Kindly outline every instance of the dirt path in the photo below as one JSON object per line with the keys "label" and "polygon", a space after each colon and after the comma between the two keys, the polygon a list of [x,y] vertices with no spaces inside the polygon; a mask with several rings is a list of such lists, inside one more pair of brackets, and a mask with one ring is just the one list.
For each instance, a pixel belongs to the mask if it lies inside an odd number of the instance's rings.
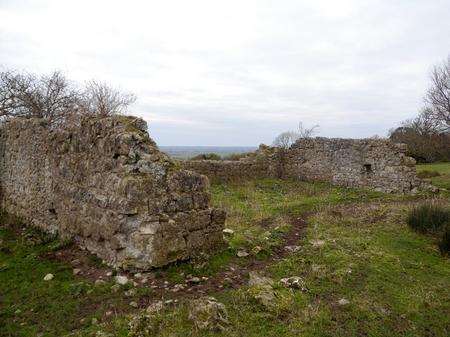
{"label": "dirt path", "polygon": [[[137,277],[133,273],[121,271],[120,275],[125,275],[134,283],[136,288],[147,287],[153,289],[150,295],[141,297],[138,304],[140,308],[144,308],[156,301],[161,300],[171,302],[176,302],[183,298],[196,297],[229,289],[236,289],[247,283],[248,275],[250,271],[262,271],[272,264],[281,260],[298,249],[299,240],[305,235],[307,225],[306,218],[289,216],[290,230],[282,235],[282,244],[274,248],[270,256],[262,260],[250,255],[244,258],[235,257],[224,269],[209,277],[185,277],[184,282],[176,284],[168,281],[167,272],[158,270],[158,278],[154,272],[142,273],[142,277]],[[85,251],[82,251],[73,245],[56,252],[51,252],[41,257],[71,264],[77,271],[77,275],[92,282],[111,279],[111,269],[95,263],[96,258]]]}

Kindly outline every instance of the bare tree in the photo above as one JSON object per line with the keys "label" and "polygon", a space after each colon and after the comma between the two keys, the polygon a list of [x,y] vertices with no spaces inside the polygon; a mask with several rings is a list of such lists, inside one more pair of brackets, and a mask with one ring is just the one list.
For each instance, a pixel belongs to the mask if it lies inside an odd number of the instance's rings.
{"label": "bare tree", "polygon": [[305,127],[302,122],[299,122],[298,129],[298,131],[297,132],[299,137],[297,138],[310,138],[318,132],[319,125],[315,125],[309,128]]}
{"label": "bare tree", "polygon": [[288,132],[284,132],[277,136],[273,142],[273,146],[278,147],[285,149],[287,149],[299,139],[299,137],[298,133],[291,131],[286,131]]}
{"label": "bare tree", "polygon": [[79,102],[79,95],[71,86],[65,77],[59,72],[55,72],[48,76],[44,76],[38,77],[32,74],[20,74],[10,71],[0,72],[0,116],[5,116],[9,117],[20,116],[46,118],[52,121],[56,121],[64,117],[64,115],[70,111],[75,111]]}
{"label": "bare tree", "polygon": [[282,148],[287,149],[292,145],[298,140],[302,138],[311,138],[317,131],[318,125],[315,125],[309,128],[305,127],[302,122],[299,122],[298,129],[295,131],[290,131],[284,132],[277,136],[273,142],[273,146]]}
{"label": "bare tree", "polygon": [[84,93],[82,94],[83,98],[82,108],[88,113],[93,115],[106,116],[117,114],[125,113],[128,106],[135,102],[136,98],[132,93],[123,93],[111,87],[104,83],[93,81],[87,83]]}
{"label": "bare tree", "polygon": [[26,117],[45,118],[50,121],[52,126],[60,126],[66,124],[78,124],[80,116],[86,115],[95,116],[108,116],[125,112],[127,107],[135,101],[134,95],[118,91],[103,83],[92,81],[88,82],[82,91],[73,85],[59,72],[55,71],[49,76],[43,76],[39,77],[33,74],[5,71],[0,73],[0,118],[17,117]]}
{"label": "bare tree", "polygon": [[430,116],[441,126],[442,130],[450,131],[450,54],[445,62],[434,67],[431,73],[431,87],[429,88],[425,97],[425,101],[428,105],[430,110]]}

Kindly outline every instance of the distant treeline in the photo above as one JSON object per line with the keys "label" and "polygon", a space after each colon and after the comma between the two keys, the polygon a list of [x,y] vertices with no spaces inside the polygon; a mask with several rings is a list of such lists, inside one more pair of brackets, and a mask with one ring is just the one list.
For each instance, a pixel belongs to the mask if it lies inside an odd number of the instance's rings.
{"label": "distant treeline", "polygon": [[200,154],[190,158],[190,160],[229,160],[236,161],[249,156],[252,154],[247,152],[248,153],[234,153],[222,156],[219,155],[215,153],[210,153]]}
{"label": "distant treeline", "polygon": [[403,122],[401,126],[390,131],[390,139],[396,142],[406,143],[408,147],[409,155],[413,157],[419,162],[450,161],[450,56],[443,63],[434,67],[430,75],[431,84],[424,97],[425,106],[421,110],[417,117]]}

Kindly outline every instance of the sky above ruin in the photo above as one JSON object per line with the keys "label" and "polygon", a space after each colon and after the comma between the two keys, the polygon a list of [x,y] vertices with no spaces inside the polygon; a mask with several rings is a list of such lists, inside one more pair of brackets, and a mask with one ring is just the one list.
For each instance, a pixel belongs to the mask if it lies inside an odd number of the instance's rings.
{"label": "sky above ruin", "polygon": [[147,119],[151,136],[161,145],[248,145],[269,144],[278,133],[295,128],[299,120],[308,125],[320,124],[320,136],[357,138],[384,135],[401,121],[414,116],[422,104],[422,97],[428,85],[428,75],[432,65],[441,62],[450,52],[450,0],[348,0],[332,1],[267,0],[98,1],[87,0],[67,1],[42,1],[0,0],[0,67],[42,73],[60,70],[77,82],[96,79],[135,93],[139,99],[129,112]]}

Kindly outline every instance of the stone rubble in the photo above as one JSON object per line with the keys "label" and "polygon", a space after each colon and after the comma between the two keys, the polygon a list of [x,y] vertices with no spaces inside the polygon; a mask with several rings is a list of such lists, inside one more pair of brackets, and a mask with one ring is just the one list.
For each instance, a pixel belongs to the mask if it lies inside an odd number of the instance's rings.
{"label": "stone rubble", "polygon": [[115,282],[120,285],[126,285],[129,281],[127,277],[127,276],[126,276],[119,275],[115,276]]}
{"label": "stone rubble", "polygon": [[221,331],[225,330],[227,325],[229,324],[227,311],[225,305],[219,302],[213,297],[204,297],[197,299],[193,300],[190,304],[189,315],[189,320],[191,320],[196,328],[200,330]]}
{"label": "stone rubble", "polygon": [[282,278],[280,281],[281,285],[288,288],[298,289],[304,292],[308,290],[307,289],[304,279],[298,276],[293,276],[286,278]]}

